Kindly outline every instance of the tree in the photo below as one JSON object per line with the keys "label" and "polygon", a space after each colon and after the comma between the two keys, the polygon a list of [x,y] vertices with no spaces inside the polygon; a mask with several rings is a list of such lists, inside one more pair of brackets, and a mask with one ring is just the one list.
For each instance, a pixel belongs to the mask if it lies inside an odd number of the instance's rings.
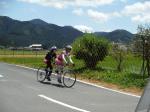
{"label": "tree", "polygon": [[112,48],[112,56],[114,59],[115,61],[116,59],[117,65],[117,69],[119,72],[123,70],[123,62],[124,62],[127,50],[127,47],[124,45],[120,43],[113,43]]}
{"label": "tree", "polygon": [[86,67],[91,68],[95,68],[97,64],[99,61],[103,61],[103,59],[107,56],[108,52],[108,41],[105,39],[97,36],[93,34],[84,34],[84,35],[76,39],[73,44],[73,51],[76,57],[76,58],[81,59],[83,59],[85,63]]}
{"label": "tree", "polygon": [[135,37],[134,45],[138,45],[134,47],[136,48],[135,51],[142,55],[143,61],[141,71],[141,72],[143,75],[143,77],[147,68],[148,75],[150,76],[150,25],[146,24],[148,25],[142,26],[144,25],[138,26],[138,31]]}

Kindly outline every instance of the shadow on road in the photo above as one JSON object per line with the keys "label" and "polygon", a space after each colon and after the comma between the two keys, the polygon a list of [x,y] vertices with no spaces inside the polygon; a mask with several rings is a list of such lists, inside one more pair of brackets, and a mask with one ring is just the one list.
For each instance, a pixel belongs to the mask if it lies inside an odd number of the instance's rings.
{"label": "shadow on road", "polygon": [[51,85],[57,87],[63,88],[66,87],[61,84],[59,84],[48,82],[41,82],[42,84]]}

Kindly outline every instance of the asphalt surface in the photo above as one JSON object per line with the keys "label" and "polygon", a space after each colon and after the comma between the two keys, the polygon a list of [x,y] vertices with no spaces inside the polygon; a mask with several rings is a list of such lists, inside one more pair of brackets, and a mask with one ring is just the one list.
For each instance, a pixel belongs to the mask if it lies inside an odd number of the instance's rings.
{"label": "asphalt surface", "polygon": [[134,96],[127,95],[112,91],[102,88],[95,87],[91,85],[85,84],[80,82],[76,82],[75,86],[71,88],[66,88],[58,84],[55,81],[42,83],[37,82],[36,77],[36,71],[20,67],[18,67],[14,65],[9,65],[4,63],[0,63],[0,112],[134,112],[139,100],[139,98]]}

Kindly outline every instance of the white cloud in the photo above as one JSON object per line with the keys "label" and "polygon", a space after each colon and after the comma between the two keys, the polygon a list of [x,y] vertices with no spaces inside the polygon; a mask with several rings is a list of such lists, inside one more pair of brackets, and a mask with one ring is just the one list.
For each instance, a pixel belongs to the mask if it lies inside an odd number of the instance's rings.
{"label": "white cloud", "polygon": [[142,17],[143,16],[138,15],[131,18],[131,20],[135,22],[140,22],[141,23],[146,22],[150,22],[150,15],[146,15]]}
{"label": "white cloud", "polygon": [[146,1],[144,2],[138,2],[134,4],[130,5],[127,6],[123,9],[122,14],[126,16],[130,16],[132,21],[137,22],[150,22],[150,1]]}
{"label": "white cloud", "polygon": [[65,7],[65,3],[60,2],[57,0],[53,1],[55,0],[19,0],[17,1],[25,2],[29,3],[36,4],[44,6],[52,7],[56,8],[61,9]]}
{"label": "white cloud", "polygon": [[74,2],[77,6],[81,6],[92,7],[96,7],[102,5],[110,4],[114,1],[116,0],[73,0],[71,1],[75,1]]}
{"label": "white cloud", "polygon": [[100,12],[89,9],[87,12],[88,16],[94,19],[94,20],[101,21],[106,21],[110,18],[109,17],[107,14]]}
{"label": "white cloud", "polygon": [[84,13],[84,11],[80,8],[81,9],[77,9],[73,10],[73,13],[79,16],[83,15]]}
{"label": "white cloud", "polygon": [[17,0],[19,1],[31,3],[38,4],[43,6],[47,6],[61,9],[69,6],[74,6],[83,7],[81,6],[88,7],[96,7],[102,5],[110,4],[115,0]]}
{"label": "white cloud", "polygon": [[106,13],[97,11],[90,9],[87,11],[87,15],[95,20],[99,22],[104,22],[108,21],[108,20],[113,18],[114,17],[120,17],[120,14],[118,12]]}
{"label": "white cloud", "polygon": [[118,12],[113,12],[108,14],[110,15],[108,16],[115,17],[121,17],[121,14]]}
{"label": "white cloud", "polygon": [[76,25],[73,27],[85,33],[86,31],[86,33],[90,33],[94,32],[93,28],[91,27],[90,27],[83,25]]}

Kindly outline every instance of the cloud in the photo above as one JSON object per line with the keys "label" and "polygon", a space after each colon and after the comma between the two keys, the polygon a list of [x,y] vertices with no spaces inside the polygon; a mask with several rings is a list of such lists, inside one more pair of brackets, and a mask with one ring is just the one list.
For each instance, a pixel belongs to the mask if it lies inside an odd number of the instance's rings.
{"label": "cloud", "polygon": [[51,7],[61,9],[66,7],[73,6],[84,7],[82,6],[87,7],[96,7],[102,5],[110,4],[115,0],[18,0],[18,1],[31,3],[35,4],[39,4],[39,5]]}
{"label": "cloud", "polygon": [[77,9],[73,10],[73,13],[79,16],[83,15],[84,13],[84,11],[80,8],[81,9]]}
{"label": "cloud", "polygon": [[150,1],[146,1],[144,2],[138,2],[131,5],[125,6],[125,7],[122,12],[122,14],[126,16],[130,16],[132,21],[135,22],[150,22]]}
{"label": "cloud", "polygon": [[95,11],[91,9],[90,8],[87,12],[88,16],[94,19],[94,20],[101,21],[107,21],[109,18],[110,17],[106,14],[101,12]]}
{"label": "cloud", "polygon": [[58,0],[53,1],[55,0],[17,0],[17,1],[31,3],[32,4],[36,4],[44,6],[56,8],[61,9],[65,7],[65,3],[64,2],[66,1],[63,1],[63,3],[58,1]]}
{"label": "cloud", "polygon": [[114,3],[112,2],[116,0],[71,0],[76,2],[73,2],[78,6],[92,7],[97,7],[98,6]]}
{"label": "cloud", "polygon": [[150,15],[140,16],[142,15],[138,15],[131,18],[131,20],[135,22],[141,22],[139,23],[147,22],[145,23],[150,22]]}
{"label": "cloud", "polygon": [[87,11],[87,15],[95,20],[100,22],[104,22],[108,21],[108,20],[113,18],[114,17],[120,17],[120,14],[118,12],[106,13],[97,11],[90,9]]}
{"label": "cloud", "polygon": [[83,25],[75,25],[74,28],[75,28],[85,33],[85,32],[88,33],[92,33],[94,31],[92,27],[90,27]]}

